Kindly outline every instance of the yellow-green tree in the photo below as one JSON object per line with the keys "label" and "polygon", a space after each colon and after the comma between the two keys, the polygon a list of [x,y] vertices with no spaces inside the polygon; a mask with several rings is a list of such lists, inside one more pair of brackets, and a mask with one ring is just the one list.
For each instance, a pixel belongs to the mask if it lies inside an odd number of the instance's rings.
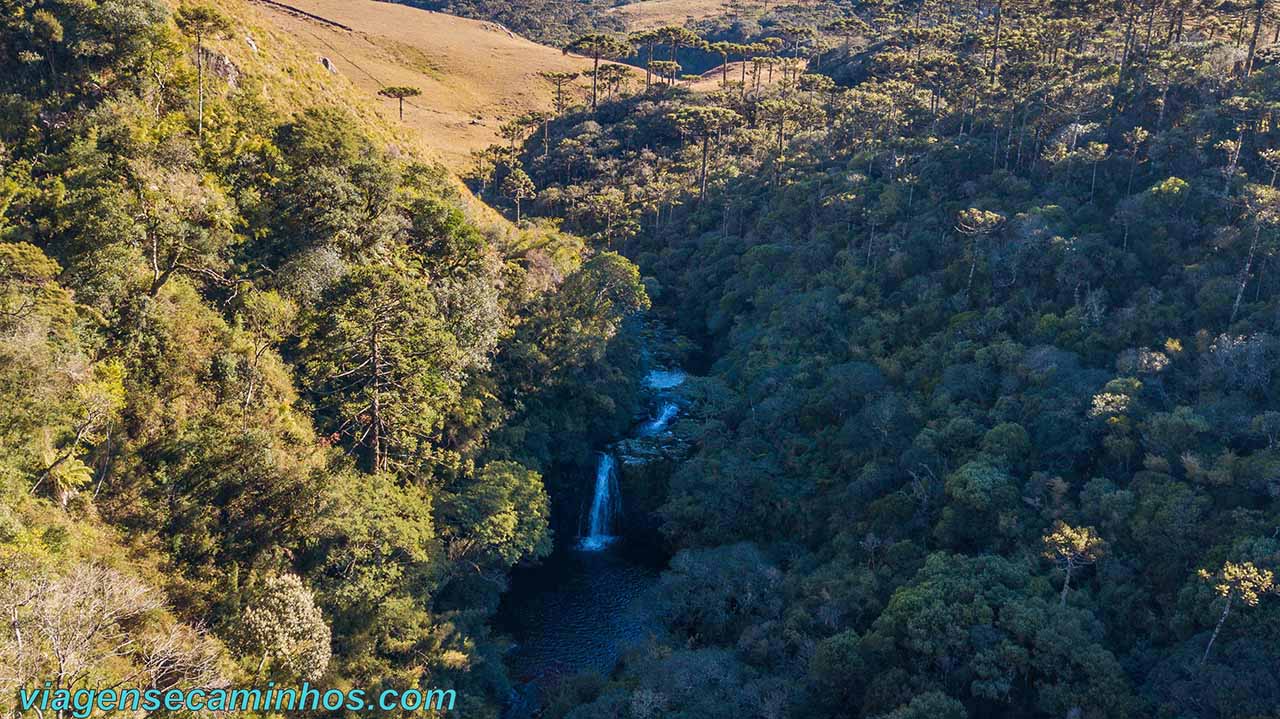
{"label": "yellow-green tree", "polygon": [[1105,544],[1092,527],[1073,527],[1059,520],[1051,532],[1043,538],[1044,548],[1043,555],[1064,571],[1064,580],[1059,603],[1065,606],[1072,576],[1076,569],[1092,564],[1100,558],[1105,548]]}
{"label": "yellow-green tree", "polygon": [[1201,659],[1200,664],[1205,662],[1229,614],[1234,602],[1238,601],[1253,608],[1258,605],[1262,597],[1274,590],[1274,574],[1269,570],[1259,568],[1251,562],[1235,563],[1227,561],[1218,572],[1212,573],[1203,569],[1197,574],[1202,580],[1212,583],[1215,593],[1224,600],[1223,609]]}
{"label": "yellow-green tree", "polygon": [[183,33],[195,38],[198,82],[198,136],[203,137],[204,103],[204,43],[206,39],[217,38],[227,35],[232,29],[231,21],[215,8],[209,5],[182,5],[175,13],[174,18],[177,25]]}

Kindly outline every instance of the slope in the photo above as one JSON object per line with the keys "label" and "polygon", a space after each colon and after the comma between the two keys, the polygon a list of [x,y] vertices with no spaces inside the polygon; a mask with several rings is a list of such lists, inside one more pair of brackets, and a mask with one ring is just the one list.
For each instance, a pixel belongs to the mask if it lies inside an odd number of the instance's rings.
{"label": "slope", "polygon": [[[383,86],[402,85],[420,88],[422,96],[405,101],[404,122],[451,170],[463,169],[470,152],[498,141],[501,123],[524,113],[551,108],[552,89],[537,74],[544,71],[588,70],[591,61],[531,42],[493,23],[465,19],[401,5],[364,0],[292,0],[287,4],[261,1],[256,3],[262,20],[276,30],[287,35],[328,62],[335,72],[351,80],[363,95],[374,96]],[[378,97],[383,117],[397,120],[397,101]]]}

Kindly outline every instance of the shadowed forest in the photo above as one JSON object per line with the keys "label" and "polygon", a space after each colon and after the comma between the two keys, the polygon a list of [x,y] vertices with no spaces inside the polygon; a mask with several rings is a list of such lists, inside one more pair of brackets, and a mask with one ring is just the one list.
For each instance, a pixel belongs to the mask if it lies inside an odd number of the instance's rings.
{"label": "shadowed forest", "polygon": [[[590,61],[590,70],[541,72],[550,107],[505,119],[500,135],[458,178],[410,142],[399,118],[354,92],[320,101],[305,82],[338,83],[308,53],[281,47],[230,79],[222,43],[267,45],[242,0],[0,0],[0,712],[17,718],[18,687],[218,687],[309,682],[341,688],[455,688],[460,717],[509,717],[525,683],[504,658],[521,642],[494,622],[514,571],[528,574],[573,541],[600,451],[646,421],[645,375],[665,366],[688,370],[660,447],[617,471],[628,546],[662,568],[649,593],[653,624],[610,670],[543,679],[532,715],[554,719],[1111,719],[1275,719],[1280,710],[1280,52],[1280,3],[1273,0],[897,0],[724,3],[654,27],[633,27],[606,2],[405,2],[496,23]],[[393,86],[382,95],[402,102],[418,89]]]}

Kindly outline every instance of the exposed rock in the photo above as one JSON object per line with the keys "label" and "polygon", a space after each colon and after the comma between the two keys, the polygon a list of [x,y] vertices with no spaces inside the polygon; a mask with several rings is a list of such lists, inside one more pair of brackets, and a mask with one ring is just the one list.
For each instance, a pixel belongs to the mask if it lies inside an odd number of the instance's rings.
{"label": "exposed rock", "polygon": [[337,69],[335,64],[327,57],[321,57],[320,60],[322,66],[332,74],[337,74]]}
{"label": "exposed rock", "polygon": [[259,49],[254,38],[250,35],[245,35],[245,42],[255,54],[258,53]]}
{"label": "exposed rock", "polygon": [[202,53],[203,62],[206,72],[223,80],[230,87],[234,89],[238,86],[241,73],[237,65],[227,56],[208,48],[203,48]]}

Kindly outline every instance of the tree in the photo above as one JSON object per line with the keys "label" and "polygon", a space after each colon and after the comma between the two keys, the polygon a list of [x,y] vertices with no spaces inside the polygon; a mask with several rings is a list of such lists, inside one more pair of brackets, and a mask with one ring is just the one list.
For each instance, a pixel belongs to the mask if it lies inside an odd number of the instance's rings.
{"label": "tree", "polygon": [[261,657],[256,672],[259,677],[268,665],[283,678],[315,681],[323,675],[331,658],[331,632],[314,600],[310,590],[296,574],[280,574],[267,577],[253,594],[240,619],[237,629],[238,644],[247,655]]}
{"label": "tree", "polygon": [[1045,557],[1052,561],[1063,570],[1065,576],[1059,604],[1065,606],[1072,575],[1077,568],[1094,563],[1101,556],[1104,549],[1104,543],[1092,527],[1074,528],[1061,521],[1057,521],[1052,532],[1043,538]]}
{"label": "tree", "polygon": [[517,167],[512,170],[503,181],[503,194],[512,200],[515,204],[517,214],[516,219],[517,224],[521,221],[521,201],[536,197],[536,187],[527,173],[522,169]]}
{"label": "tree", "polygon": [[792,99],[771,97],[759,103],[759,114],[767,123],[776,127],[776,150],[779,154],[783,151],[786,138],[786,127],[788,123],[802,117],[805,109],[799,101]]}
{"label": "tree", "polygon": [[1089,202],[1093,203],[1096,191],[1098,168],[1100,163],[1107,159],[1109,146],[1105,143],[1095,142],[1090,142],[1078,151],[1081,158],[1092,165]]}
{"label": "tree", "polygon": [[738,113],[728,108],[712,106],[695,106],[682,108],[667,116],[682,132],[701,139],[700,195],[705,195],[707,182],[707,172],[710,140],[713,136],[717,137],[726,130],[740,123],[742,119]]}
{"label": "tree", "polygon": [[594,78],[598,76],[600,84],[604,87],[608,97],[611,98],[620,91],[631,70],[629,66],[618,64],[607,64],[587,73]]}
{"label": "tree", "polygon": [[874,719],[968,719],[968,714],[961,702],[939,691],[928,691],[913,697],[910,702],[889,713],[879,716]]}
{"label": "tree", "polygon": [[862,20],[855,16],[851,15],[836,20],[826,25],[823,29],[836,34],[843,39],[843,48],[847,53],[850,47],[851,39],[855,36],[862,35],[870,31],[869,26]]}
{"label": "tree", "polygon": [[522,560],[543,557],[551,551],[551,536],[548,523],[550,507],[540,474],[515,462],[500,461],[487,464],[472,476],[454,486],[441,499],[442,532],[451,558],[481,571],[481,565],[506,568]]}
{"label": "tree", "polygon": [[696,32],[681,26],[670,25],[655,29],[658,44],[665,44],[668,48],[667,61],[678,62],[678,52],[681,47],[699,47],[703,44],[703,40]]}
{"label": "tree", "polygon": [[1224,600],[1223,609],[1200,661],[1201,666],[1206,661],[1215,642],[1229,614],[1233,603],[1238,600],[1247,606],[1254,607],[1258,605],[1262,596],[1273,591],[1274,585],[1274,574],[1270,570],[1257,568],[1252,562],[1235,563],[1229,561],[1215,574],[1203,569],[1198,572],[1198,576],[1204,581],[1212,583],[1215,593]]}
{"label": "tree", "polygon": [[230,20],[215,8],[209,5],[181,5],[174,15],[175,22],[182,32],[196,38],[196,55],[198,75],[198,136],[203,137],[204,103],[204,42],[206,38],[217,39],[230,33],[232,26]]}
{"label": "tree", "polygon": [[663,60],[657,60],[649,64],[649,70],[660,79],[665,80],[665,84],[669,86],[674,86],[677,78],[682,68],[678,62]]}
{"label": "tree", "polygon": [[554,109],[557,115],[563,114],[568,105],[564,95],[564,87],[570,83],[581,75],[581,73],[575,72],[543,71],[538,74],[548,82],[552,84],[555,89]]}
{"label": "tree", "polygon": [[493,146],[478,150],[472,150],[470,154],[472,165],[467,177],[480,182],[480,197],[484,196],[488,188],[489,183],[494,180],[497,168],[500,161],[500,151]]}
{"label": "tree", "polygon": [[1280,149],[1273,148],[1265,149],[1259,151],[1259,156],[1270,171],[1271,175],[1268,186],[1274,188],[1276,187],[1277,177],[1280,173]]}
{"label": "tree", "polygon": [[1249,185],[1246,189],[1244,203],[1247,210],[1246,215],[1253,226],[1253,232],[1245,262],[1240,271],[1237,283],[1237,290],[1228,324],[1234,324],[1257,255],[1268,237],[1275,234],[1277,228],[1280,224],[1280,190],[1259,185]]}
{"label": "tree", "polygon": [[654,50],[659,38],[657,31],[652,29],[638,31],[631,33],[628,38],[630,43],[634,46],[639,47],[643,46],[646,50],[646,55],[644,59],[644,66],[646,69],[645,88],[647,92],[650,88],[652,83],[652,71],[650,66],[654,59]]}
{"label": "tree", "polygon": [[378,95],[397,100],[399,105],[399,119],[403,121],[404,115],[404,102],[406,98],[416,97],[422,94],[421,90],[415,87],[407,86],[388,86],[379,90]]}
{"label": "tree", "polygon": [[322,425],[336,440],[343,440],[362,457],[369,471],[414,470],[432,454],[435,434],[456,391],[458,358],[455,339],[445,331],[429,288],[390,266],[358,267],[338,282],[306,317],[300,345],[303,370],[311,380],[310,389],[320,411]]}
{"label": "tree", "polygon": [[966,287],[966,294],[971,290],[980,248],[986,239],[998,229],[1005,221],[1005,217],[998,213],[976,208],[969,208],[959,213],[956,229],[960,234],[972,238],[970,245],[970,267]]}
{"label": "tree", "polygon": [[712,43],[707,46],[708,51],[720,55],[721,59],[721,88],[724,89],[728,87],[728,60],[730,53],[734,51],[735,43],[721,41]]}
{"label": "tree", "polygon": [[107,360],[94,365],[89,376],[75,386],[75,399],[69,407],[73,421],[56,445],[48,448],[46,467],[39,473],[32,490],[37,490],[44,481],[49,481],[52,494],[64,507],[72,492],[91,481],[92,472],[77,456],[84,445],[101,441],[112,423],[116,420],[125,404],[124,369],[120,362]]}
{"label": "tree", "polygon": [[592,33],[578,37],[563,49],[564,54],[575,53],[589,57],[593,60],[592,79],[592,96],[591,111],[595,112],[598,105],[598,73],[601,59],[617,59],[631,54],[634,50],[629,43],[612,35],[600,33]]}
{"label": "tree", "polygon": [[150,269],[149,295],[156,296],[176,272],[202,277],[226,286],[230,281],[221,274],[238,239],[233,232],[234,214],[228,198],[210,179],[186,168],[172,168],[147,160],[131,162],[129,176],[133,192],[129,199],[131,213],[140,230],[136,236]]}
{"label": "tree", "polygon": [[549,311],[523,327],[530,347],[537,347],[541,360],[536,376],[537,383],[567,367],[582,367],[603,357],[610,343],[620,330],[624,321],[649,308],[650,302],[636,266],[624,257],[614,252],[603,252],[594,256],[568,276],[549,300]]}
{"label": "tree", "polygon": [[1253,28],[1251,33],[1246,56],[1246,60],[1243,66],[1243,75],[1247,77],[1252,73],[1264,20],[1275,4],[1273,0],[1250,0],[1254,16]]}
{"label": "tree", "polygon": [[[163,596],[133,576],[102,566],[79,562],[54,573],[18,553],[15,559],[12,543],[5,543],[6,552],[0,553],[0,611],[6,619],[0,637],[0,687],[10,690],[38,687],[40,681],[55,692],[95,688],[108,677],[121,677],[121,682],[137,680],[140,684],[166,689],[182,683],[199,687],[217,682],[219,653],[184,626],[163,626],[158,620]],[[45,716],[70,717],[70,706]]]}
{"label": "tree", "polygon": [[254,289],[244,294],[241,299],[241,309],[237,316],[238,322],[248,335],[252,344],[248,362],[248,369],[242,403],[242,409],[248,422],[248,411],[254,400],[255,394],[262,377],[261,367],[264,356],[294,330],[298,312],[295,304],[274,291],[262,291]]}

